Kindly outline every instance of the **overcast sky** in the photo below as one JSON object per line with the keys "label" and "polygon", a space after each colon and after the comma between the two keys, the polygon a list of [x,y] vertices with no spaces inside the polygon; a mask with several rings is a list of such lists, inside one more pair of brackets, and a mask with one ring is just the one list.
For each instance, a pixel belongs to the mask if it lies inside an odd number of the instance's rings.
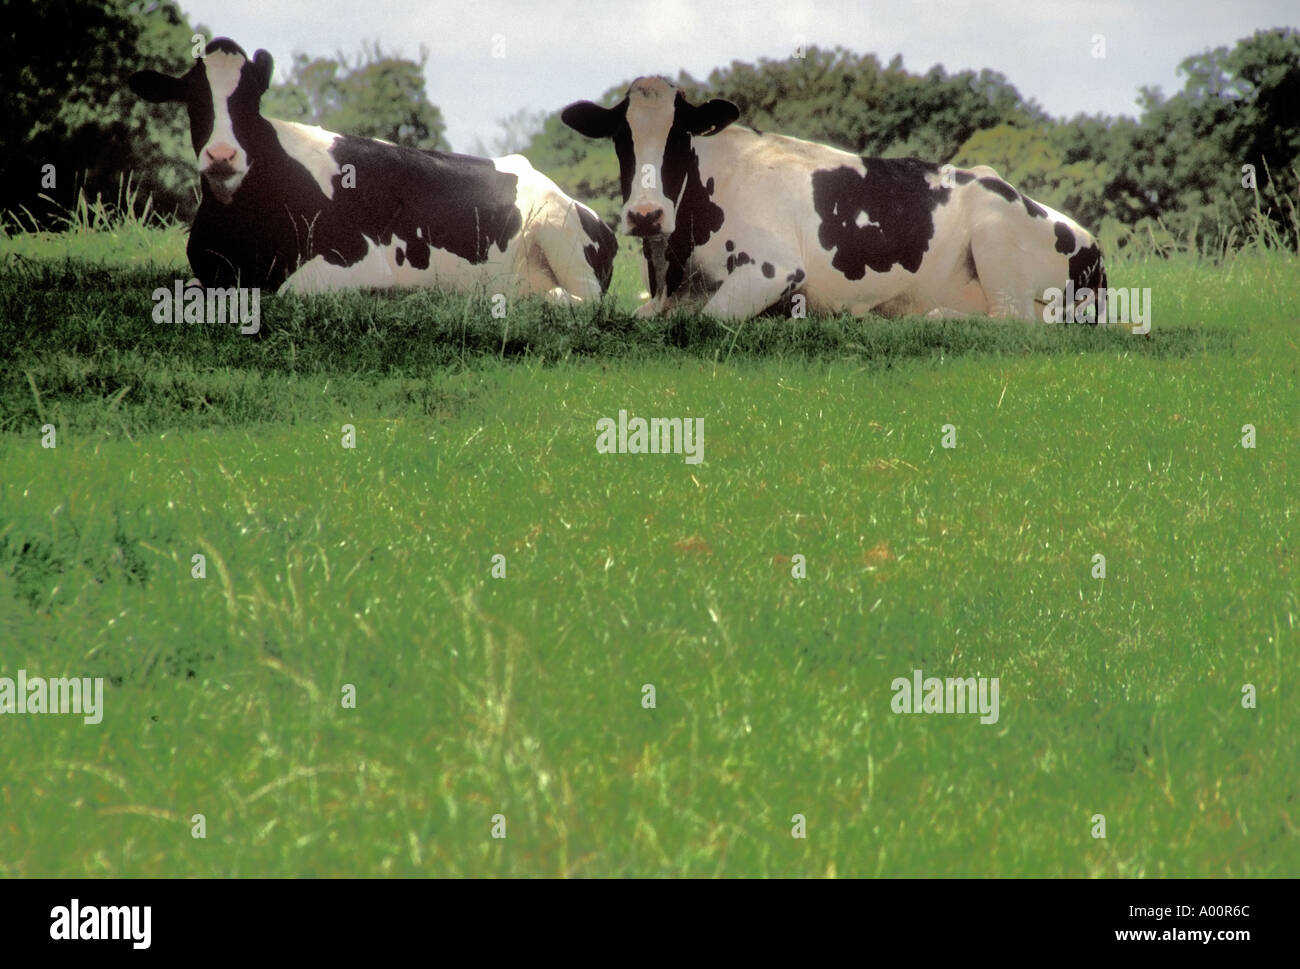
{"label": "overcast sky", "polygon": [[[937,63],[950,71],[987,68],[1002,72],[1024,97],[1036,99],[1051,115],[1070,116],[1080,112],[1137,115],[1136,94],[1142,85],[1159,86],[1169,95],[1183,86],[1175,67],[1189,54],[1233,42],[1259,29],[1300,23],[1298,0],[868,0],[451,0],[179,0],[191,19],[253,51],[264,47],[276,58],[278,78],[297,50],[313,56],[358,53],[362,40],[378,41],[385,50],[416,59],[421,43],[430,50],[426,71],[429,99],[442,110],[453,149],[468,152],[478,139],[489,145],[500,132],[497,120],[522,109],[551,111],[580,98],[595,98],[612,85],[644,74],[674,74],[682,67],[701,80],[716,66],[789,56],[797,42],[875,53],[883,64],[899,53],[908,71],[920,73]],[[1094,35],[1104,36],[1105,58],[1093,58]]]}

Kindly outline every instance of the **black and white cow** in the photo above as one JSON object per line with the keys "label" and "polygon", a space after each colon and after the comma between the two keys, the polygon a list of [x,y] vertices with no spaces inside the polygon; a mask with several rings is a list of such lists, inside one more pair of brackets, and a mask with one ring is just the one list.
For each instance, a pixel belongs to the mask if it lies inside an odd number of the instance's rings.
{"label": "black and white cow", "polygon": [[570,198],[519,155],[490,159],[403,147],[379,140],[335,134],[317,127],[265,118],[258,107],[272,77],[272,56],[260,49],[251,60],[231,39],[217,38],[186,74],[177,78],[146,69],[129,78],[130,89],[148,101],[185,103],[202,180],[202,196],[186,248],[194,273],[205,286],[243,286],[306,292],[355,287],[433,286],[519,295],[542,293],[565,303],[597,299],[608,288],[617,238],[590,209]]}
{"label": "black and white cow", "polygon": [[[645,314],[704,300],[703,311],[736,320],[788,305],[800,293],[810,311],[884,314],[987,315],[1039,320],[1048,290],[1105,292],[1103,259],[1095,239],[1071,219],[1017,192],[990,168],[955,169],[910,158],[865,158],[820,144],[731,125],[740,115],[737,106],[719,98],[693,106],[674,85],[660,77],[635,80],[622,101],[610,109],[585,100],[569,105],[562,113],[563,122],[589,138],[611,138],[620,164],[623,232],[642,238],[646,280],[652,299],[637,312]],[[1104,311],[1104,298],[1083,297]]]}

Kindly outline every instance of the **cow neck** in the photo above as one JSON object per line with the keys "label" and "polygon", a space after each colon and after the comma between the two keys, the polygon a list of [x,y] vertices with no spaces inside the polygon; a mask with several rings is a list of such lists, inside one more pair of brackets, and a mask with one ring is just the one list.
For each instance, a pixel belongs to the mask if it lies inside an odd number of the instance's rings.
{"label": "cow neck", "polygon": [[252,119],[239,121],[234,126],[235,137],[246,152],[249,171],[246,180],[260,174],[262,178],[269,174],[281,171],[289,157],[277,137],[275,129],[270,120],[258,115]]}
{"label": "cow neck", "polygon": [[726,155],[719,157],[719,145],[710,143],[729,134],[724,130],[716,135],[691,139],[683,165],[684,177],[679,198],[676,202],[675,227],[666,242],[665,294],[671,296],[688,277],[690,261],[696,248],[705,244],[724,225],[725,213],[716,200],[717,182],[724,174],[722,162]]}
{"label": "cow neck", "polygon": [[291,212],[308,215],[321,209],[329,200],[318,179],[302,161],[287,150],[281,139],[282,134],[292,135],[294,123],[258,116],[256,120],[242,123],[236,133],[248,156],[248,172],[229,204],[222,204],[203,181],[203,199],[226,213],[249,212],[254,215],[265,214],[269,198],[278,198],[286,201]]}

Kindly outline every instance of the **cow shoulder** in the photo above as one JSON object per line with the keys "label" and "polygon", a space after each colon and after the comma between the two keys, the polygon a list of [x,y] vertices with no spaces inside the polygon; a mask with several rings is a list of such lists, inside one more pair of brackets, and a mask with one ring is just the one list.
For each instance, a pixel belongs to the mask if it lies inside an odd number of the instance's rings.
{"label": "cow shoulder", "polygon": [[331,151],[340,136],[323,128],[275,119],[269,119],[281,147],[290,158],[304,167],[319,187],[328,200],[334,197],[334,178],[341,173]]}

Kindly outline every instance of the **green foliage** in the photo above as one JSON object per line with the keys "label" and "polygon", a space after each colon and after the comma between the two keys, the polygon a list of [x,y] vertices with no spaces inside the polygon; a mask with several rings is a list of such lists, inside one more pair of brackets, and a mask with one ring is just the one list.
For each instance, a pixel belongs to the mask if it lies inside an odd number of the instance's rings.
{"label": "green foliage", "polygon": [[[190,67],[193,29],[178,5],[170,0],[145,5],[124,0],[0,0],[0,17],[8,26],[0,34],[0,90],[5,91],[5,107],[0,113],[0,211],[50,226],[61,212],[76,207],[78,195],[113,197],[124,173],[134,171],[143,203],[151,198],[156,211],[186,213],[193,208],[193,156],[186,117],[171,106],[147,104],[127,89],[128,75],[145,66],[181,74]],[[42,184],[45,165],[53,165],[54,187]]]}
{"label": "green foliage", "polygon": [[1003,76],[993,71],[948,73],[939,65],[920,76],[908,73],[897,56],[884,68],[873,54],[858,55],[842,48],[827,50],[813,46],[803,56],[776,60],[761,59],[756,66],[734,61],[728,68],[714,70],[703,85],[683,74],[676,80],[693,100],[722,96],[741,107],[741,122],[762,131],[773,131],[833,145],[863,155],[914,155],[945,161],[975,130],[1008,121],[1030,121],[1042,117],[1041,111],[1024,101]]}
{"label": "green foliage", "polygon": [[482,157],[498,157],[523,152],[542,129],[547,120],[551,116],[549,112],[521,108],[504,117],[498,118],[497,122],[499,133],[487,141],[477,137],[469,153]]}
{"label": "green foliage", "polygon": [[[1291,28],[1259,31],[1230,50],[1223,47],[1184,59],[1180,69],[1188,76],[1183,91],[1165,101],[1155,92],[1145,92],[1143,115],[1126,159],[1127,197],[1141,212],[1136,224],[1140,230],[1145,220],[1161,221],[1176,233],[1196,237],[1221,232],[1224,226],[1242,226],[1253,218],[1257,208],[1280,230],[1293,220],[1295,201],[1300,183],[1293,172],[1300,167],[1300,31]],[[1272,191],[1262,195],[1242,184],[1245,165],[1253,166],[1259,189]]]}
{"label": "green foliage", "polygon": [[[1141,120],[1079,116],[1067,122],[1051,122],[1030,128],[1008,125],[975,133],[953,157],[956,164],[990,164],[1020,189],[1127,243],[1139,237],[1166,247],[1220,252],[1242,236],[1298,248],[1300,233],[1300,31],[1278,28],[1241,39],[1231,50],[1225,47],[1184,59],[1180,68],[1187,78],[1183,91],[1166,100],[1157,90],[1143,90]],[[1252,167],[1256,186],[1246,185],[1244,166]]]}
{"label": "green foliage", "polygon": [[54,260],[74,260],[86,263],[103,264],[111,251],[111,264],[119,267],[168,266],[186,267],[185,251],[187,227],[173,218],[155,216],[148,199],[142,199],[140,187],[128,177],[122,177],[115,199],[97,195],[91,200],[82,189],[72,209],[51,213],[49,220],[52,230],[41,230],[39,224],[24,218],[0,219],[0,240],[8,257],[20,262],[26,259]]}
{"label": "green foliage", "polygon": [[448,150],[442,112],[428,101],[423,71],[428,51],[422,48],[419,62],[384,54],[377,43],[363,46],[361,53],[350,63],[346,57],[310,59],[301,52],[295,55],[286,80],[272,85],[261,102],[264,116],[316,125],[338,133],[381,139],[414,148]]}

